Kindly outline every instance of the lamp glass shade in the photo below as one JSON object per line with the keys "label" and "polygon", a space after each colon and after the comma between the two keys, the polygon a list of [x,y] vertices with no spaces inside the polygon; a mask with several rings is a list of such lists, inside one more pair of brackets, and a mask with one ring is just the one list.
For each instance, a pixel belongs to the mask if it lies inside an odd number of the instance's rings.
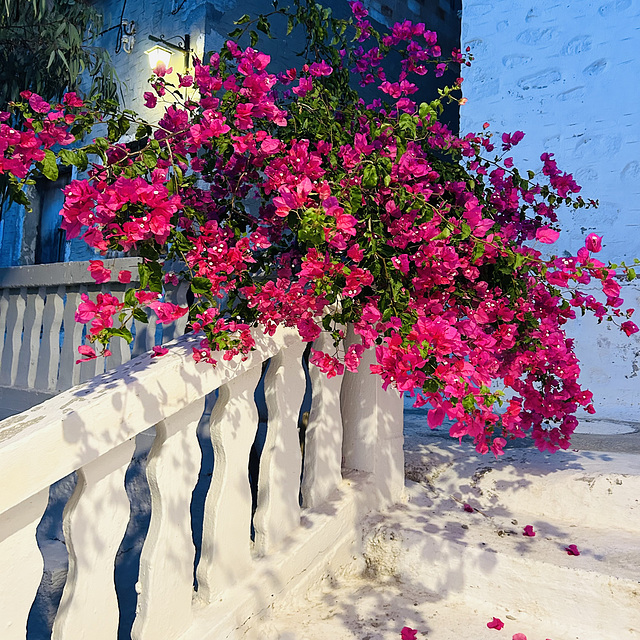
{"label": "lamp glass shade", "polygon": [[168,49],[159,45],[156,45],[151,48],[145,52],[149,56],[150,69],[155,69],[160,62],[164,63],[165,67],[169,68],[172,52]]}

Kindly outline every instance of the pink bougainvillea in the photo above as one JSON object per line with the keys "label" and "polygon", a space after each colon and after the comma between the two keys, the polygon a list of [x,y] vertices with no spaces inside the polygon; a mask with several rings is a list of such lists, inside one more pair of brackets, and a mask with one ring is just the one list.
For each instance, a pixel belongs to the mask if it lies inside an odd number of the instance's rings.
{"label": "pink bougainvillea", "polygon": [[[438,118],[444,102],[461,102],[459,78],[430,103],[417,101],[420,77],[470,64],[470,56],[457,50],[444,57],[434,32],[409,21],[394,25],[386,35],[375,32],[362,2],[350,2],[353,16],[346,21],[320,16],[316,3],[301,1],[290,21],[314,42],[309,61],[275,75],[268,55],[242,43],[242,25],[223,48],[172,84],[170,70],[158,66],[143,100],[160,115],[156,126],[129,112],[114,113],[68,93],[58,105],[29,92],[0,119],[0,167],[12,198],[24,204],[23,184],[37,175],[57,179],[57,163],[79,167],[78,177],[66,187],[61,227],[99,251],[130,251],[141,257],[138,277],[121,302],[105,297],[82,301],[76,319],[90,324],[84,357],[93,357],[115,337],[131,340],[131,319],[145,320],[145,307],[153,308],[160,322],[172,322],[187,314],[190,329],[204,333],[193,358],[208,364],[247,354],[253,347],[252,326],[271,334],[281,325],[295,327],[304,341],[314,341],[323,329],[333,338],[334,348],[311,349],[310,362],[331,377],[359,368],[365,349],[373,349],[376,361],[370,368],[384,383],[414,397],[416,407],[428,405],[427,422],[432,429],[446,424],[453,438],[471,438],[479,452],[501,455],[510,440],[531,437],[542,452],[568,448],[580,407],[593,413],[592,394],[579,385],[579,363],[563,328],[580,310],[613,322],[629,337],[638,331],[630,309],[623,310],[621,277],[636,277],[632,267],[605,265],[591,255],[601,250],[601,237],[592,232],[574,256],[546,255],[559,235],[563,207],[589,207],[573,177],[560,169],[551,153],[542,154],[539,174],[519,171],[508,152],[524,138],[521,130],[495,138],[486,124],[480,132],[457,136]],[[188,282],[190,306],[172,304],[165,287]],[[110,282],[111,272],[98,260],[89,268],[96,283]],[[106,124],[108,135],[77,145],[96,123]],[[324,28],[335,34],[335,46],[324,46]],[[580,288],[600,282],[601,298]],[[353,82],[368,89],[366,102],[352,87]],[[385,63],[392,49],[399,62],[395,67]],[[130,273],[122,271],[118,282],[130,283]]]}

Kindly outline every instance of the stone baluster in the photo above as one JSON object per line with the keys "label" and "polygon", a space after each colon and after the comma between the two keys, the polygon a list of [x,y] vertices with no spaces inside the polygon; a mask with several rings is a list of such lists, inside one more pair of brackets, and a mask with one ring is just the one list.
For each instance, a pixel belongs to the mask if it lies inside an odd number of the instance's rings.
{"label": "stone baluster", "polygon": [[[404,487],[403,416],[403,404],[401,395],[394,389],[383,390],[380,377],[370,373],[370,365],[376,364],[375,351],[372,347],[364,352],[358,372],[345,372],[341,393],[341,409],[343,425],[343,469],[365,471],[373,474],[376,491],[377,506],[382,507],[397,501],[401,497]],[[356,338],[350,328],[347,337],[347,345]]]}
{"label": "stone baluster", "polygon": [[64,300],[66,289],[65,285],[61,285],[48,291],[44,307],[42,323],[46,329],[42,335],[34,385],[36,389],[49,390],[54,390],[57,384],[60,355],[60,332],[64,310]]}
{"label": "stone baluster", "polygon": [[152,504],[150,527],[140,558],[139,593],[137,612],[132,631],[133,640],[172,640],[180,636],[190,625],[192,616],[194,549],[190,525],[190,507],[192,493],[198,477],[200,456],[196,430],[204,409],[204,397],[156,425],[156,436],[148,458],[147,472]]}
{"label": "stone baluster", "polygon": [[40,348],[40,340],[46,291],[46,287],[39,287],[37,291],[28,292],[24,317],[22,344],[19,356],[15,385],[23,388],[33,388],[36,376],[36,371]]}
{"label": "stone baluster", "polygon": [[36,541],[36,529],[46,507],[48,499],[48,487],[0,515],[0,575],[5,579],[0,605],[0,637],[4,640],[23,640],[26,636],[26,626],[29,613],[42,577],[43,559]]}
{"label": "stone baluster", "polygon": [[[302,485],[303,507],[313,507],[323,503],[331,492],[338,486],[342,479],[341,471],[342,451],[342,418],[340,408],[340,394],[343,376],[329,378],[314,365],[309,363],[309,372],[312,388],[312,400],[304,442],[304,469]],[[315,349],[325,352],[332,352],[333,341],[329,333],[323,332],[312,345]]]}
{"label": "stone baluster", "polygon": [[251,539],[252,497],[248,476],[248,463],[258,424],[258,413],[254,399],[254,392],[260,378],[261,368],[257,366],[220,387],[218,398],[211,414],[210,425],[211,436],[214,452],[214,466],[212,480],[205,504],[203,527],[202,552],[197,571],[198,599],[208,602],[217,594],[232,586],[247,575],[252,568]]}
{"label": "stone baluster", "polygon": [[60,355],[60,369],[57,386],[58,390],[65,390],[79,383],[80,379],[80,367],[85,365],[75,364],[77,360],[82,358],[78,352],[78,348],[82,342],[82,337],[84,325],[80,324],[75,321],[75,314],[81,301],[81,293],[85,291],[86,287],[82,286],[77,290],[67,290],[66,301],[63,316],[64,337]]}
{"label": "stone baluster", "polygon": [[298,429],[299,414],[305,390],[306,383],[301,361],[306,344],[298,342],[282,350],[272,358],[265,379],[265,396],[268,413],[268,425],[265,444],[260,461],[258,487],[258,506],[254,516],[255,538],[255,549],[258,555],[264,555],[277,548],[284,538],[299,526],[300,518],[299,496],[302,461]]}
{"label": "stone baluster", "polygon": [[114,582],[114,568],[115,558],[129,519],[130,507],[124,484],[124,477],[135,448],[135,439],[130,439],[78,470],[78,484],[65,509],[63,520],[63,529],[69,554],[69,567],[67,580],[53,628],[52,640],[80,640],[84,638],[94,640],[114,640],[117,636],[119,620],[119,611]]}
{"label": "stone baluster", "polygon": [[26,306],[27,296],[27,290],[25,286],[19,289],[10,291],[8,298],[8,303],[6,319],[6,336],[4,339],[4,348],[0,365],[0,383],[9,386],[15,384],[18,368],[19,355],[22,341],[23,323]]}

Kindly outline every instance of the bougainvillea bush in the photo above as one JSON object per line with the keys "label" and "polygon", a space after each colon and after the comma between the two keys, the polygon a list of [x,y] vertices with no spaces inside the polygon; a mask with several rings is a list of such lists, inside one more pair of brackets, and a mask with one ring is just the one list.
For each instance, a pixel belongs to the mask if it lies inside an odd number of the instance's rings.
{"label": "bougainvillea bush", "polygon": [[[145,319],[144,307],[151,307],[164,323],[188,313],[190,328],[204,336],[193,357],[210,364],[247,354],[253,347],[252,326],[271,333],[280,325],[295,326],[304,341],[314,341],[323,329],[332,334],[336,348],[330,352],[312,350],[310,360],[329,376],[356,370],[365,349],[374,348],[377,363],[370,368],[387,385],[414,396],[416,406],[429,404],[428,423],[433,428],[450,418],[453,437],[471,436],[478,451],[500,454],[508,439],[531,436],[542,451],[568,447],[580,406],[593,413],[590,392],[579,387],[579,364],[562,327],[580,311],[613,321],[629,335],[638,331],[620,297],[620,277],[635,278],[633,268],[605,265],[594,257],[601,245],[600,237],[592,233],[574,257],[549,257],[549,249],[559,235],[559,217],[596,203],[583,201],[573,177],[558,168],[552,154],[543,154],[538,172],[517,170],[508,152],[524,137],[520,130],[497,138],[487,130],[459,137],[437,119],[446,101],[461,101],[460,83],[441,89],[432,102],[416,103],[412,98],[425,73],[442,76],[448,65],[469,65],[469,56],[457,50],[443,57],[435,34],[422,24],[398,23],[384,36],[374,31],[361,2],[352,2],[350,20],[337,20],[316,4],[302,0],[289,15],[289,28],[307,31],[306,63],[277,74],[270,72],[270,57],[256,49],[256,29],[269,33],[268,17],[241,17],[233,37],[250,36],[252,46],[242,48],[233,40],[183,76],[158,66],[145,97],[149,120],[162,109],[157,125],[130,111],[111,112],[68,92],[61,104],[50,104],[27,91],[0,124],[0,171],[10,174],[12,197],[27,204],[21,190],[38,173],[55,180],[59,164],[77,166],[79,176],[66,187],[62,226],[69,238],[80,236],[99,252],[122,251],[141,256],[139,289],[130,288],[122,302],[106,293],[80,304],[76,319],[89,325],[83,357],[97,357],[115,336],[131,340],[130,318]],[[163,282],[189,281],[191,305],[182,308],[163,300]],[[601,282],[602,299],[580,292],[591,281]],[[90,269],[97,282],[106,281],[105,268],[97,260]],[[97,123],[106,134],[84,144]],[[19,130],[11,127],[19,115],[25,125]]]}

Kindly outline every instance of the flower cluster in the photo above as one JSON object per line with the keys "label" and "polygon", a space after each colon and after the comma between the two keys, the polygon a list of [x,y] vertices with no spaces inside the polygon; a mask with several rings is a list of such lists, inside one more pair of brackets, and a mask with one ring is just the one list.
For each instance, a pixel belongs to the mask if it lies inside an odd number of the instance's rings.
{"label": "flower cluster", "polygon": [[[524,177],[505,154],[521,141],[523,132],[504,133],[499,151],[489,130],[459,137],[437,119],[444,102],[457,99],[461,78],[430,103],[413,102],[420,77],[429,72],[440,78],[449,65],[469,64],[469,57],[456,49],[445,60],[434,32],[406,20],[382,36],[374,32],[363,4],[351,2],[353,17],[346,21],[322,18],[315,3],[301,1],[291,23],[307,29],[315,60],[277,74],[270,71],[270,56],[231,40],[205,63],[197,61],[193,72],[171,83],[171,69],[157,69],[145,98],[148,108],[166,105],[157,126],[129,113],[110,115],[68,93],[62,105],[49,105],[32,93],[17,107],[25,121],[21,132],[0,123],[0,171],[13,176],[15,199],[22,183],[39,172],[52,177],[52,145],[59,145],[58,161],[76,165],[82,173],[66,187],[62,226],[70,237],[79,235],[96,250],[134,251],[142,257],[139,288],[120,303],[103,293],[96,302],[84,299],[78,311],[79,322],[90,322],[89,339],[106,344],[112,336],[130,337],[125,323],[149,305],[163,323],[189,313],[190,328],[205,335],[193,358],[215,364],[215,351],[244,356],[253,346],[250,328],[258,325],[271,334],[279,325],[295,326],[304,340],[312,342],[323,329],[332,333],[335,352],[312,351],[310,361],[330,376],[357,369],[365,349],[375,349],[376,364],[371,367],[384,383],[413,396],[416,406],[429,404],[428,423],[433,429],[449,418],[454,438],[471,437],[479,451],[500,455],[509,440],[530,435],[542,451],[568,447],[580,406],[592,412],[591,393],[579,387],[579,364],[563,327],[581,309],[617,323],[628,336],[638,331],[620,297],[620,276],[636,277],[632,268],[605,265],[593,256],[601,249],[601,237],[591,234],[575,256],[559,258],[544,253],[557,239],[563,206],[587,207],[572,176],[559,170],[551,154],[543,154],[540,178]],[[190,283],[189,309],[162,301],[163,286],[180,278]],[[66,148],[98,121],[106,121],[108,134],[82,147]],[[349,84],[352,77],[379,94],[367,105]],[[579,288],[598,281],[605,296],[601,300]],[[336,47],[325,47],[327,24],[334,30]],[[346,325],[351,325],[356,340],[344,348]],[[90,267],[97,283],[105,276],[100,264]],[[394,70],[387,62],[390,52],[401,57]],[[355,44],[346,42],[351,28]]]}

